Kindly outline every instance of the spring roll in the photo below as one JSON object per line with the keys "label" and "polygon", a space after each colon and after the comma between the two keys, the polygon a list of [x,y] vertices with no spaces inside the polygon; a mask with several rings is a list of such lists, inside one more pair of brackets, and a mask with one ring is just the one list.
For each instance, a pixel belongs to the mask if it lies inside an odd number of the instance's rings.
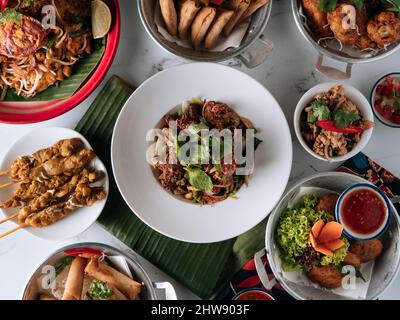
{"label": "spring roll", "polygon": [[82,292],[84,276],[84,271],[87,263],[87,259],[79,257],[77,257],[72,261],[65,287],[65,290],[63,294],[62,300],[80,300]]}
{"label": "spring roll", "polygon": [[127,276],[123,274],[115,269],[109,266],[104,263],[100,262],[96,259],[91,259],[87,266],[86,265],[85,271],[88,275],[101,281],[107,283],[110,287],[114,287],[120,291],[127,297],[131,300],[136,299],[140,293],[142,285],[139,283],[131,279]]}
{"label": "spring roll", "polygon": [[57,300],[54,296],[44,293],[41,294],[39,299],[42,300]]}
{"label": "spring roll", "polygon": [[196,15],[201,8],[194,0],[184,0],[180,2],[179,18],[178,33],[178,34],[181,39],[184,40],[188,39],[189,35],[189,31],[193,21],[196,16]]}
{"label": "spring roll", "polygon": [[237,24],[239,24],[249,17],[253,15],[257,10],[266,5],[269,3],[269,0],[251,0],[250,6],[248,8],[243,14]]}
{"label": "spring roll", "polygon": [[177,18],[177,14],[173,0],[160,0],[159,3],[160,3],[161,13],[164,21],[166,25],[168,31],[170,35],[175,36],[177,35],[177,27],[178,23]]}
{"label": "spring roll", "polygon": [[232,17],[234,13],[232,10],[228,10],[218,9],[217,12],[217,16],[209,30],[205,40],[205,48],[208,49],[212,49],[215,45],[222,32],[223,29],[228,22]]}
{"label": "spring roll", "polygon": [[230,0],[229,4],[229,8],[233,10],[234,10],[234,14],[230,20],[226,25],[223,31],[224,36],[227,37],[230,35],[234,28],[235,27],[242,16],[249,7],[250,5],[250,0]]}
{"label": "spring roll", "polygon": [[199,48],[207,33],[216,15],[216,9],[212,7],[203,7],[199,12],[193,22],[192,27],[192,43],[195,49]]}
{"label": "spring roll", "polygon": [[115,287],[111,285],[108,285],[110,289],[113,293],[113,295],[106,300],[128,300],[128,298],[120,291]]}

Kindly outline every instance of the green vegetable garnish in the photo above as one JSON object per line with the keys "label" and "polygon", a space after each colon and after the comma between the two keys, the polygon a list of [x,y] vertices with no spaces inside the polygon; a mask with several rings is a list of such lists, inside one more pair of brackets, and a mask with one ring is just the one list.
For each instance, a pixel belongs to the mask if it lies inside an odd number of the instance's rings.
{"label": "green vegetable garnish", "polygon": [[95,279],[94,279],[91,284],[89,289],[86,294],[86,295],[89,300],[104,300],[108,298],[113,295],[113,291],[109,288],[107,284],[99,280]]}
{"label": "green vegetable garnish", "polygon": [[350,112],[346,109],[345,108],[341,108],[335,113],[334,118],[335,126],[339,128],[345,128],[352,124],[356,123],[361,120],[360,119],[360,115],[356,112]]}
{"label": "green vegetable garnish", "polygon": [[[317,7],[322,10],[326,12],[331,12],[336,9],[337,6],[339,1],[337,0],[320,0]],[[362,8],[364,4],[364,0],[349,0],[349,3],[354,5],[357,9],[361,9]],[[388,0],[391,1],[393,0]]]}
{"label": "green vegetable garnish", "polygon": [[188,167],[184,169],[186,169],[188,173],[189,177],[189,183],[195,188],[200,191],[206,192],[211,190],[213,188],[213,184],[211,179],[202,169],[195,167]]}
{"label": "green vegetable garnish", "polygon": [[308,111],[308,116],[307,121],[310,123],[314,123],[318,120],[329,120],[330,118],[330,110],[329,108],[323,101],[319,100],[315,100],[311,102],[310,106],[306,108],[307,113]]}
{"label": "green vegetable garnish", "polygon": [[301,256],[306,248],[310,247],[311,245],[309,238],[310,231],[315,222],[321,219],[325,222],[331,221],[332,217],[328,214],[324,212],[313,209],[318,201],[318,199],[315,195],[303,196],[303,203],[293,208],[287,208],[280,218],[276,234],[281,253],[282,266],[285,271],[300,271],[303,269],[296,260],[296,258]]}
{"label": "green vegetable garnish", "polygon": [[22,15],[13,8],[9,8],[0,13],[0,24],[3,24],[10,20],[16,23],[21,23],[22,19]]}
{"label": "green vegetable garnish", "polygon": [[400,0],[381,0],[382,3],[387,6],[387,8],[386,10],[398,13],[400,13]]}
{"label": "green vegetable garnish", "polygon": [[55,269],[56,273],[56,275],[59,275],[67,266],[71,264],[74,258],[75,257],[65,256],[67,257],[63,257],[60,262],[56,267]]}
{"label": "green vegetable garnish", "polygon": [[328,265],[333,264],[337,267],[341,265],[347,254],[350,245],[348,239],[345,237],[341,237],[341,240],[346,244],[333,252],[333,256],[326,256],[322,257],[321,262],[320,260],[321,265]]}

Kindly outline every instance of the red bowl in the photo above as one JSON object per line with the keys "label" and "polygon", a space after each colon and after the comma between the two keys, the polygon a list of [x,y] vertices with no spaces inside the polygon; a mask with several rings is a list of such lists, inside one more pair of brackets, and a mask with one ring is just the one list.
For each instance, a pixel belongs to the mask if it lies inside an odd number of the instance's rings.
{"label": "red bowl", "polygon": [[113,22],[109,33],[107,39],[104,55],[96,68],[90,77],[79,89],[74,95],[68,98],[48,101],[16,102],[0,102],[0,123],[17,124],[26,124],[39,122],[51,119],[63,114],[77,106],[83,101],[94,91],[104,78],[107,72],[111,66],[117,50],[119,41],[121,20],[118,0],[105,0],[110,8],[113,18]]}

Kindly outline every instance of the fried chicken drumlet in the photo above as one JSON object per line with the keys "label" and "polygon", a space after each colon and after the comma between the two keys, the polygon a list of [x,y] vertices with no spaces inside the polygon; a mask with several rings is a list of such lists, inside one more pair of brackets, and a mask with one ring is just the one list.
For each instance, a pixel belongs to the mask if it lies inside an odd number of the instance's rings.
{"label": "fried chicken drumlet", "polygon": [[[336,38],[345,44],[352,45],[362,46],[365,48],[373,46],[372,41],[368,40],[367,29],[367,15],[365,7],[357,10],[354,6],[344,3],[342,3],[336,7],[336,9],[331,12],[327,14],[327,19],[329,23],[330,27],[334,34]],[[355,21],[355,25],[351,25],[351,20]],[[351,15],[354,11],[355,16]],[[350,23],[345,23],[347,21]]]}
{"label": "fried chicken drumlet", "polygon": [[372,20],[368,22],[367,31],[369,36],[378,46],[378,47],[382,48],[395,42],[400,40],[400,19],[395,13],[391,12],[383,12],[378,15]]}
{"label": "fried chicken drumlet", "polygon": [[311,21],[310,25],[314,28],[317,35],[321,37],[332,37],[333,35],[332,31],[330,30],[327,18],[327,14],[322,10],[318,8],[318,4],[320,0],[303,0],[303,6],[305,13],[306,17]]}

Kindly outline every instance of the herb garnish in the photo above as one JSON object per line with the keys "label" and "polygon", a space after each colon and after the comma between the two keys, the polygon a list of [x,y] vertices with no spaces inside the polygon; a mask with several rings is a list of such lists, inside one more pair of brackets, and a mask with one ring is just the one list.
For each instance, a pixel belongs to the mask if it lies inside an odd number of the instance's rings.
{"label": "herb garnish", "polygon": [[108,298],[113,295],[113,291],[110,289],[106,283],[101,281],[97,279],[94,279],[91,284],[89,289],[86,294],[87,298],[90,300],[104,300]]}
{"label": "herb garnish", "polygon": [[213,188],[213,184],[211,179],[202,169],[195,167],[189,167],[185,168],[188,173],[189,177],[189,182],[192,186],[201,191],[205,192],[209,191]]}
{"label": "herb garnish", "polygon": [[347,109],[343,108],[339,108],[339,110],[335,113],[334,118],[335,126],[339,128],[345,128],[352,124],[356,123],[361,120],[360,119],[360,115],[356,112],[349,112]]}
{"label": "herb garnish", "polygon": [[305,109],[308,113],[307,122],[311,123],[315,123],[318,120],[329,120],[330,118],[330,110],[326,104],[321,100],[318,100],[318,99],[311,102],[310,106]]}
{"label": "herb garnish", "polygon": [[0,24],[4,24],[5,23],[8,21],[12,21],[16,23],[20,23],[22,20],[22,15],[13,8],[9,8],[0,13]]}

